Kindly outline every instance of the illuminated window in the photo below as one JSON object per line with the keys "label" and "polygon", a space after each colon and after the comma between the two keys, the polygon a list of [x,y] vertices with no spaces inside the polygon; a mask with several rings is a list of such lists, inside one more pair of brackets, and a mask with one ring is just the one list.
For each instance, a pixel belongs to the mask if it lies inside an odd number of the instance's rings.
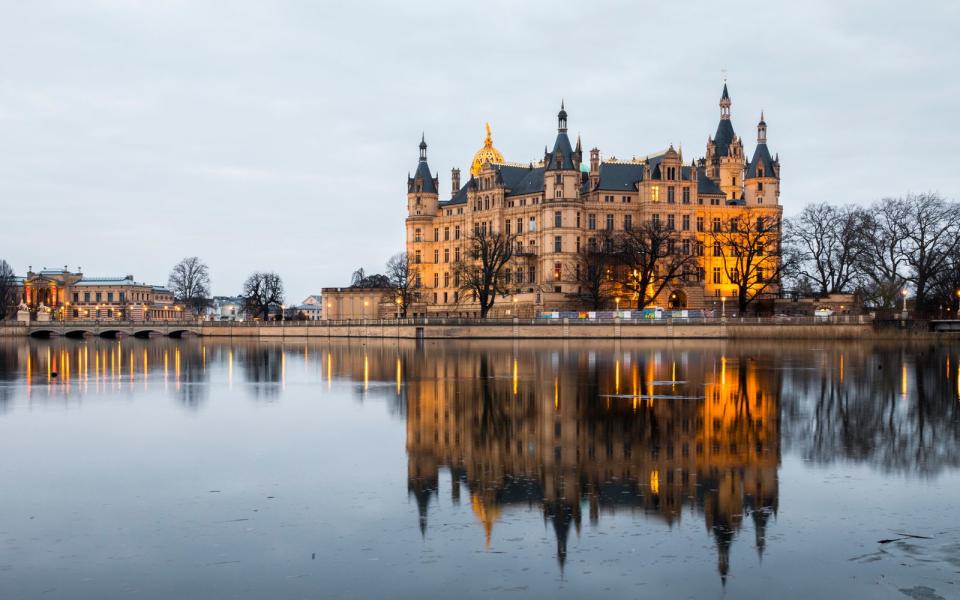
{"label": "illuminated window", "polygon": [[714,267],[713,270],[713,283],[716,284],[720,284],[721,282],[721,271],[720,267]]}
{"label": "illuminated window", "polygon": [[554,277],[555,281],[560,281],[561,277],[562,270],[562,266],[561,263],[557,262],[554,266]]}
{"label": "illuminated window", "polygon": [[659,186],[654,185],[651,189],[651,200],[654,202],[659,202]]}

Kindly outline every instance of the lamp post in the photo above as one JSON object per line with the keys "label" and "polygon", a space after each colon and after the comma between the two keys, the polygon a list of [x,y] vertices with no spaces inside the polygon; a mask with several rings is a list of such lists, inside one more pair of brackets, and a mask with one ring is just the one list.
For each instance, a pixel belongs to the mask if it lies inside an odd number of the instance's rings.
{"label": "lamp post", "polygon": [[722,309],[721,318],[725,320],[725,308],[726,296],[721,296],[721,303]]}
{"label": "lamp post", "polygon": [[402,300],[401,296],[397,296],[395,300],[396,306],[396,317],[398,321],[401,317],[401,310]]}
{"label": "lamp post", "polygon": [[906,317],[907,311],[907,300],[908,292],[905,288],[903,291],[902,289],[903,305],[902,310],[904,317]]}
{"label": "lamp post", "polygon": [[616,316],[618,317],[620,316],[619,311],[620,298],[618,295],[616,298],[615,296],[616,312]]}

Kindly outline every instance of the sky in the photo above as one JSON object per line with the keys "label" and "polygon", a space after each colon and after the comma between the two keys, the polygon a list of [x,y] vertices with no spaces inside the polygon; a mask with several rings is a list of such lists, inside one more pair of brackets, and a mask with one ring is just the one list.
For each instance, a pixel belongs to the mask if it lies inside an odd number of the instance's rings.
{"label": "sky", "polygon": [[213,294],[236,295],[250,272],[269,269],[282,275],[291,304],[325,287],[345,286],[358,266],[377,273],[390,256],[403,250],[407,174],[415,169],[421,132],[427,136],[429,164],[447,193],[452,166],[466,172],[490,121],[495,145],[510,162],[537,161],[556,135],[556,112],[564,99],[571,132],[607,157],[629,158],[681,145],[685,160],[701,156],[717,124],[724,76],[730,88],[733,124],[751,156],[760,112],[765,110],[769,146],[783,164],[781,201],[788,216],[811,202],[868,204],[883,197],[930,190],[960,201],[960,37],[960,2],[646,2],[389,2],[109,0],[24,2],[0,0],[0,255],[21,275],[30,267],[81,267],[88,276],[135,275],[137,280],[163,285],[177,260],[196,254],[210,266]]}

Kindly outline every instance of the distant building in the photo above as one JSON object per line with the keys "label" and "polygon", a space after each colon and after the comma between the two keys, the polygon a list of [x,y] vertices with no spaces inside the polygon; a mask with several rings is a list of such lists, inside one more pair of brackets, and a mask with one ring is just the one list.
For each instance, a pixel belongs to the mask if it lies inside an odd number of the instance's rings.
{"label": "distant building", "polygon": [[175,303],[173,292],[162,286],[152,285],[135,281],[132,275],[112,277],[89,277],[83,274],[80,269],[72,273],[66,266],[62,269],[43,269],[35,273],[31,267],[22,279],[21,300],[32,312],[48,312],[55,320],[102,320],[161,321],[185,319],[187,314],[183,306]]}
{"label": "distant building", "polygon": [[396,291],[389,288],[360,288],[348,287],[346,288],[323,288],[322,295],[324,306],[322,318],[326,320],[375,319],[396,317],[397,309],[395,302]]}
{"label": "distant building", "polygon": [[323,317],[323,299],[322,294],[315,294],[307,297],[298,308],[305,315],[308,320],[321,320]]}
{"label": "distant building", "polygon": [[205,319],[213,321],[244,321],[246,316],[242,297],[217,296],[211,299],[211,305],[205,310]]}

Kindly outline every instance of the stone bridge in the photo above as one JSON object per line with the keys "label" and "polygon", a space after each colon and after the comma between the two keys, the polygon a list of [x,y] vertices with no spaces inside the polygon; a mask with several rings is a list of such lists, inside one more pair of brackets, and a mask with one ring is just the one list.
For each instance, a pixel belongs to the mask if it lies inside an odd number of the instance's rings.
{"label": "stone bridge", "polygon": [[27,328],[28,334],[32,337],[55,337],[60,336],[80,338],[97,336],[111,338],[130,336],[145,338],[162,336],[179,337],[186,335],[199,335],[201,331],[200,325],[195,321],[139,321],[135,322],[127,321],[62,321],[39,322],[33,321]]}

